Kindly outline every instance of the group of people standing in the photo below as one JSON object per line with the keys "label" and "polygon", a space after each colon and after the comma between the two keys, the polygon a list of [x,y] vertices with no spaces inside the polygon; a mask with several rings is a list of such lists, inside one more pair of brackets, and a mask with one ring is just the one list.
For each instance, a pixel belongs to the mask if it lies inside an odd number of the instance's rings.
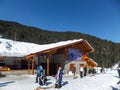
{"label": "group of people standing", "polygon": [[[36,83],[40,83],[38,84],[42,85],[46,84],[47,80],[44,69],[43,69],[42,65],[38,65],[37,68],[37,70],[36,75],[37,73],[36,78]],[[60,88],[61,86],[62,81],[63,71],[61,67],[59,67],[57,73],[55,77],[56,81],[55,86],[56,88]],[[87,75],[87,70],[89,74],[91,71],[90,67],[88,70],[88,68],[83,65],[85,64],[80,64],[79,68],[80,78],[82,78]],[[76,72],[76,67],[74,66],[72,71],[73,75],[74,80],[76,77],[77,79]]]}
{"label": "group of people standing", "polygon": [[[38,65],[37,68],[37,70],[36,75],[37,73],[36,78],[36,83],[40,83],[38,84],[43,85],[45,84],[46,85],[47,80],[44,69],[43,69],[42,65]],[[56,79],[55,88],[61,88],[62,79],[63,75],[63,71],[61,67],[59,67],[56,75],[55,78]],[[82,78],[87,75],[87,70],[89,74],[91,73],[91,69],[90,68],[86,68],[84,65],[85,64],[80,64],[79,68],[80,78]],[[74,80],[77,76],[76,75],[76,67],[74,66],[72,71],[73,75]],[[120,79],[120,64],[118,68],[118,74]],[[120,81],[118,81],[117,84],[120,84]]]}
{"label": "group of people standing", "polygon": [[47,80],[45,72],[42,66],[42,65],[39,64],[37,67],[37,70],[36,75],[37,73],[36,78],[36,83],[39,83],[41,85],[46,85]]}
{"label": "group of people standing", "polygon": [[[36,78],[36,83],[39,83],[41,85],[46,85],[47,84],[47,80],[44,69],[43,69],[42,65],[39,64],[37,67],[37,70],[36,75],[37,73]],[[62,81],[63,71],[61,67],[59,67],[56,75],[55,78],[56,79],[55,88],[60,88],[61,86]]]}
{"label": "group of people standing", "polygon": [[[79,68],[80,78],[84,78],[82,77],[87,75],[87,71],[89,74],[92,72],[91,68],[88,68],[83,65],[85,64],[80,64]],[[74,66],[72,71],[73,75],[74,80],[76,77],[75,72],[76,74],[76,67]]]}
{"label": "group of people standing", "polygon": [[84,64],[80,64],[79,71],[80,69],[80,76],[82,79],[84,75],[85,77],[87,74],[87,67],[84,67]]}

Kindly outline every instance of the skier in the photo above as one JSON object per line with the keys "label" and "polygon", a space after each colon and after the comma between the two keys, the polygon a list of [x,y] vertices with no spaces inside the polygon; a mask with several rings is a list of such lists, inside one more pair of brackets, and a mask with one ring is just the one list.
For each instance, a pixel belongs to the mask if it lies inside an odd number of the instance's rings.
{"label": "skier", "polygon": [[55,88],[61,88],[62,79],[63,73],[63,71],[61,67],[60,66],[57,72],[56,79]]}
{"label": "skier", "polygon": [[36,83],[38,83],[38,77],[42,74],[40,73],[44,70],[43,69],[42,65],[38,65],[37,68],[37,74],[36,79]]}
{"label": "skier", "polygon": [[118,73],[120,79],[120,63],[118,66]]}
{"label": "skier", "polygon": [[80,68],[80,77],[83,78],[83,73],[84,69],[82,64],[81,63],[79,70]]}
{"label": "skier", "polygon": [[87,74],[87,68],[85,64],[84,69],[84,76],[88,75]]}
{"label": "skier", "polygon": [[[118,65],[118,73],[120,79],[120,62]],[[117,84],[120,84],[120,81],[118,81]]]}
{"label": "skier", "polygon": [[47,83],[46,84],[47,80],[46,75],[45,76],[45,71],[42,70],[40,75],[39,78],[39,84],[42,85],[46,85]]}
{"label": "skier", "polygon": [[77,78],[76,77],[75,72],[76,74],[76,67],[74,66],[72,71],[73,75],[73,79]]}

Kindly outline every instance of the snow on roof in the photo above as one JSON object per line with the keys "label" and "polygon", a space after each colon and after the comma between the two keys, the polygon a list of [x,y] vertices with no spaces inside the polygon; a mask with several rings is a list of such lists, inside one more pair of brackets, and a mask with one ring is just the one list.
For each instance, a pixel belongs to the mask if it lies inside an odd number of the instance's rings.
{"label": "snow on roof", "polygon": [[45,50],[52,48],[53,48],[65,45],[70,44],[81,41],[82,40],[84,39],[73,40],[63,41],[55,43],[50,44],[40,45],[32,43],[22,42],[10,40],[6,39],[0,38],[0,56],[16,57],[22,57],[29,54]]}

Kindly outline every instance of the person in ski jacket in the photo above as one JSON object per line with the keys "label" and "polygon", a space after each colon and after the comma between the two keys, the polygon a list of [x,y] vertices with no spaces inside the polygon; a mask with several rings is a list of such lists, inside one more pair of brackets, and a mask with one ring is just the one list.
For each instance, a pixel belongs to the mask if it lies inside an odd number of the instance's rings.
{"label": "person in ski jacket", "polygon": [[60,66],[57,72],[56,78],[57,82],[61,83],[62,81],[63,71],[61,67]]}
{"label": "person in ski jacket", "polygon": [[76,67],[74,66],[72,71],[73,75],[74,80],[76,77],[75,72],[76,74]]}
{"label": "person in ski jacket", "polygon": [[61,83],[62,82],[63,70],[61,69],[59,73],[59,82]]}
{"label": "person in ski jacket", "polygon": [[38,83],[38,77],[42,74],[40,73],[44,70],[43,69],[42,65],[38,65],[37,68],[37,74],[36,79],[36,83]]}
{"label": "person in ski jacket", "polygon": [[119,78],[120,78],[120,64],[119,62],[117,69]]}
{"label": "person in ski jacket", "polygon": [[82,63],[79,68],[80,72],[80,77],[83,78],[83,73],[84,69]]}
{"label": "person in ski jacket", "polygon": [[39,85],[47,85],[47,78],[45,72],[45,70],[42,70],[40,75],[39,78]]}
{"label": "person in ski jacket", "polygon": [[[118,65],[118,70],[117,68],[118,71],[118,75],[120,79],[120,62]],[[119,84],[120,84],[120,80],[116,83]]]}

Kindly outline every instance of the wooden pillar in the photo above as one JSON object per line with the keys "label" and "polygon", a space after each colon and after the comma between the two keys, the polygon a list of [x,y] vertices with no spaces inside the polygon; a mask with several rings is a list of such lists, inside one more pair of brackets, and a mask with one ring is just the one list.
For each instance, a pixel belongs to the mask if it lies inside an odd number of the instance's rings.
{"label": "wooden pillar", "polygon": [[65,53],[65,60],[68,60],[68,48],[66,48],[64,49]]}
{"label": "wooden pillar", "polygon": [[28,59],[28,76],[30,73],[30,59]]}
{"label": "wooden pillar", "polygon": [[40,56],[38,56],[38,62],[37,62],[39,65],[40,61]]}
{"label": "wooden pillar", "polygon": [[46,55],[47,59],[47,75],[49,75],[49,70],[50,58],[51,55],[49,54]]}
{"label": "wooden pillar", "polygon": [[32,57],[32,75],[34,75],[34,57]]}
{"label": "wooden pillar", "polygon": [[30,60],[32,63],[32,74],[34,74],[34,56],[36,56],[32,54],[27,56],[26,57],[27,61],[28,59],[28,74],[30,74],[30,64],[31,66]]}

